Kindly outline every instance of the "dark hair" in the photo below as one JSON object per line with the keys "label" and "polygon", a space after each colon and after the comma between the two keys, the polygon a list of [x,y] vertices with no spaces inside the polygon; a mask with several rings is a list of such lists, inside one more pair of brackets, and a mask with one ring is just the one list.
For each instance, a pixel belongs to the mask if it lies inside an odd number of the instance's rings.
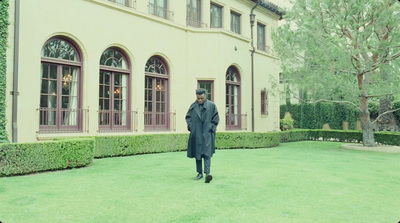
{"label": "dark hair", "polygon": [[198,88],[200,89],[196,89],[196,94],[199,95],[206,94],[206,90],[202,88]]}

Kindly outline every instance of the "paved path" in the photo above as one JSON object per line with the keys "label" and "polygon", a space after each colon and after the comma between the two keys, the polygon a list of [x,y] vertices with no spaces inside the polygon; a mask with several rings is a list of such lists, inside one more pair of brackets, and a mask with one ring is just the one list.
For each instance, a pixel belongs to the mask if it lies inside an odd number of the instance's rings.
{"label": "paved path", "polygon": [[343,143],[342,148],[347,149],[359,150],[370,151],[380,152],[395,153],[400,153],[400,148],[399,146],[383,145],[378,145],[375,147],[368,147],[364,146],[361,144],[344,144]]}

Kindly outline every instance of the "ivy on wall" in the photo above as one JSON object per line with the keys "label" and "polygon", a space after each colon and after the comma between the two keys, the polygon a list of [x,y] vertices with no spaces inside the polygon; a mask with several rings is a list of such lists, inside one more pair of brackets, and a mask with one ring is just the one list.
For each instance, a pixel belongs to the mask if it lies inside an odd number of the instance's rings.
{"label": "ivy on wall", "polygon": [[6,129],[6,73],[6,54],[8,34],[8,9],[9,3],[8,5],[9,0],[2,0],[0,3],[0,142],[8,142],[8,139]]}

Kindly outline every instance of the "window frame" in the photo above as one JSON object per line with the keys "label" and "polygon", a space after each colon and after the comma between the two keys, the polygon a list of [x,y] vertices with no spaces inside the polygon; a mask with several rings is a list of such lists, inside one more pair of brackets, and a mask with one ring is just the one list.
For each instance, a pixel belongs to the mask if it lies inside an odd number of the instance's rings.
{"label": "window frame", "polygon": [[[242,125],[241,120],[241,76],[238,69],[234,66],[230,66],[227,70],[226,72],[226,76],[225,80],[226,84],[225,95],[225,106],[226,130],[240,130]],[[231,102],[231,98],[235,96],[232,92],[232,88],[236,88],[237,93],[236,98],[237,96],[237,114],[231,112],[231,108],[232,106]],[[232,69],[236,75],[237,81],[235,81],[227,80],[229,70]],[[237,124],[230,124],[230,122],[228,122],[229,117],[233,116],[231,115],[236,115],[237,117]],[[228,96],[229,100],[226,100]]]}
{"label": "window frame", "polygon": [[[110,47],[103,51],[102,57],[106,51],[111,50],[119,53],[126,64],[126,68],[121,68],[113,66],[108,66],[103,64],[99,64],[99,75],[102,75],[103,72],[107,72],[110,73],[109,88],[110,93],[109,94],[109,109],[100,108],[100,100],[105,100],[108,98],[100,97],[103,95],[100,95],[102,85],[103,86],[107,86],[103,83],[100,83],[102,77],[99,77],[99,102],[98,113],[99,111],[98,120],[98,128],[99,132],[111,132],[132,131],[132,125],[131,96],[130,82],[131,78],[130,63],[127,56],[124,51],[118,48],[114,47]],[[117,75],[121,75],[121,80],[123,75],[127,76],[126,77],[126,110],[115,110],[114,105],[116,99],[114,95],[116,90],[115,85],[115,78]],[[117,114],[124,116],[124,112],[126,116],[125,119],[126,124],[124,125],[115,123]],[[108,113],[109,117],[108,120],[109,124],[102,124],[101,118],[105,116],[101,115],[107,115]],[[105,101],[102,102],[105,103]]]}
{"label": "window frame", "polygon": [[[266,51],[266,25],[262,23],[258,22],[257,23],[257,49],[260,50],[267,52]],[[262,33],[260,33],[260,27],[262,27]],[[262,38],[260,38],[260,34],[262,34]]]}
{"label": "window frame", "polygon": [[[187,11],[186,9],[187,17],[187,25],[195,27],[200,27],[203,25],[202,20],[202,1],[200,0],[186,0],[190,2],[188,3],[187,4]],[[192,10],[193,12],[195,8],[193,6],[193,1],[197,2],[196,3],[196,8],[197,18],[192,18],[194,17],[192,13]]]}
{"label": "window frame", "polygon": [[[46,41],[42,48],[41,54],[41,73],[40,78],[41,82],[40,91],[39,116],[39,133],[52,133],[79,132],[83,132],[83,121],[82,98],[82,69],[83,65],[81,52],[80,49],[75,42],[64,36],[54,36]],[[76,95],[76,109],[69,109],[63,108],[62,104],[63,96],[68,98],[72,97],[70,91],[68,96],[63,95],[62,88],[64,83],[73,82],[72,80],[63,80],[63,69],[66,67],[78,69],[76,75],[77,75],[76,86],[77,90]],[[47,95],[49,97],[50,93],[43,92],[43,84],[46,79],[49,88],[50,84],[50,78],[43,78],[44,64],[56,66],[56,79],[51,79],[56,81],[56,108],[42,107],[42,97]],[[45,56],[43,50],[53,41],[63,41],[68,44],[75,53],[76,60],[69,60],[65,59]],[[69,124],[67,125],[63,124],[63,111],[70,115],[72,110],[76,110],[76,124]],[[54,119],[55,124],[53,125],[49,124],[48,115],[51,115],[45,112],[55,112]],[[45,101],[49,104],[49,98]],[[47,76],[51,76],[50,72]]]}
{"label": "window frame", "polygon": [[[220,5],[216,3],[212,2],[210,4],[210,28],[223,28],[223,6]],[[213,15],[213,11],[212,13],[213,7],[219,10],[220,14],[220,18],[214,18]],[[218,25],[220,26],[214,26],[213,23],[214,20],[212,19],[218,19],[219,24]]]}
{"label": "window frame", "polygon": [[[146,62],[146,66],[150,59],[155,59],[160,61],[163,66],[165,70],[165,73],[149,72],[145,70],[145,83],[144,92],[145,90],[144,99],[145,104],[144,109],[144,131],[160,131],[164,130],[171,131],[170,108],[170,102],[169,98],[170,90],[170,79],[169,68],[167,64],[164,59],[158,56],[152,56]],[[157,107],[156,102],[157,104],[157,86],[156,84],[158,80],[165,81],[165,105],[165,113],[164,111],[165,119],[165,124],[161,125],[157,125],[157,110],[156,112]],[[147,78],[152,78],[152,86],[151,90],[152,92],[151,101],[147,100],[146,95],[146,90],[148,90],[146,84]],[[151,102],[152,106],[151,111],[148,111],[148,108],[146,108],[146,102]],[[151,125],[145,124],[148,122],[147,115],[151,115]]]}
{"label": "window frame", "polygon": [[[241,16],[243,16],[239,13],[232,10],[231,10],[230,14],[231,18],[230,25],[231,31],[238,34],[241,34]],[[235,28],[234,25],[234,19],[235,15],[237,17],[238,25],[239,26]],[[237,32],[236,30],[237,28]]]}
{"label": "window frame", "polygon": [[[212,80],[198,80],[197,84],[198,88],[204,88],[200,85],[205,84],[210,84],[211,86],[210,85],[211,92],[208,92],[207,90],[206,96],[208,100],[210,100],[214,102],[214,81]],[[207,96],[210,95],[209,99]]]}

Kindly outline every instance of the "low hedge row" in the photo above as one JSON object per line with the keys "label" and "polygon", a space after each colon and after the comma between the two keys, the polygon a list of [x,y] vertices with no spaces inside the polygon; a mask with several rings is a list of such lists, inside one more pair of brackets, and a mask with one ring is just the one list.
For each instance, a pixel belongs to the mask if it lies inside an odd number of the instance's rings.
{"label": "low hedge row", "polygon": [[[51,142],[26,143],[8,144],[0,144],[0,176],[6,176],[24,174],[50,170],[54,170],[78,167],[84,166],[90,164],[93,158],[99,158],[140,154],[182,151],[186,150],[187,146],[188,134],[151,134],[146,135],[116,136],[100,136],[85,138],[58,138]],[[216,149],[223,149],[248,148],[265,148],[277,146],[282,142],[290,142],[308,140],[324,140],[346,142],[362,142],[362,131],[356,131],[327,130],[301,129],[296,129],[291,131],[260,133],[245,132],[225,133],[217,133],[216,138]],[[392,132],[376,132],[375,137],[377,143],[400,146],[400,133]]]}
{"label": "low hedge row", "polygon": [[[346,130],[348,131],[340,130],[324,130],[318,129],[320,130],[312,129],[295,129],[297,130],[287,131],[281,132],[281,138],[280,142],[290,142],[306,140],[313,140],[317,141],[318,140],[327,141],[350,142],[354,142],[358,143],[362,142],[362,131],[352,130]],[[380,144],[400,146],[400,132],[375,132],[374,134],[376,143]]]}
{"label": "low hedge row", "polygon": [[78,140],[69,140],[48,142],[28,143],[14,143],[0,144],[0,176],[5,176],[25,174],[49,170],[54,170],[86,166],[93,160],[95,147],[93,139],[80,139]]}

